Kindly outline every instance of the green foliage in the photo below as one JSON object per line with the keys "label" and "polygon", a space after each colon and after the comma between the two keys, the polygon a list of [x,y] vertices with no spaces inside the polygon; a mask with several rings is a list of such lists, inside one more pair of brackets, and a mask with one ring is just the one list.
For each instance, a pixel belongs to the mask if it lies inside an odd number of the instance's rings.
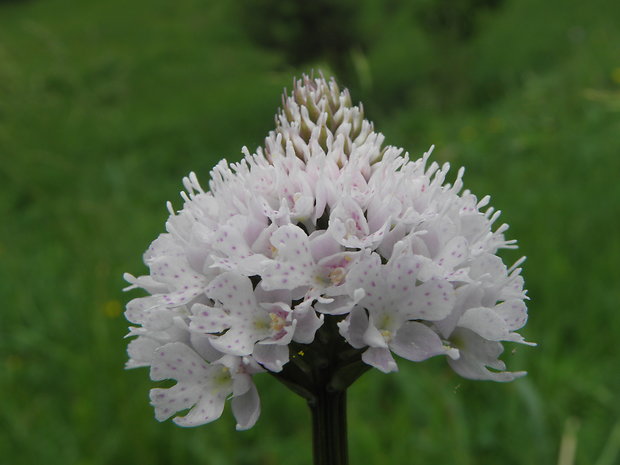
{"label": "green foliage", "polygon": [[[303,402],[270,377],[258,377],[264,412],[255,429],[237,434],[229,411],[215,424],[189,430],[155,422],[148,398],[149,381],[146,370],[124,371],[126,323],[123,318],[122,271],[143,272],[140,254],[163,228],[168,198],[179,208],[180,178],[193,169],[203,181],[219,158],[238,159],[243,144],[253,150],[271,128],[281,89],[304,70],[287,66],[286,52],[262,49],[249,40],[236,7],[223,1],[75,2],[50,0],[3,4],[0,8],[0,296],[3,306],[0,316],[0,465],[53,464],[304,464],[310,461],[309,415]],[[620,230],[620,63],[618,53],[620,7],[608,2],[506,0],[496,8],[476,7],[475,32],[462,40],[451,32],[426,27],[420,11],[445,2],[359,1],[358,23],[366,45],[351,54],[351,67],[345,69],[354,100],[360,100],[389,143],[407,148],[415,156],[436,143],[436,160],[467,166],[465,185],[477,194],[490,193],[522,249],[505,254],[507,262],[527,254],[524,273],[531,298],[527,336],[541,345],[537,348],[509,347],[504,357],[511,368],[529,370],[529,377],[506,385],[460,380],[440,358],[422,364],[402,363],[400,374],[367,373],[350,390],[349,422],[352,463],[556,464],[562,444],[576,443],[575,464],[613,465],[620,460],[620,358],[615,339],[619,333]],[[317,67],[330,61],[328,50],[312,58]]]}
{"label": "green foliage", "polygon": [[257,44],[280,51],[286,56],[287,62],[297,65],[318,59],[327,59],[337,67],[343,60],[347,60],[348,52],[353,48],[360,48],[366,41],[357,26],[358,2],[351,0],[343,0],[336,2],[325,0],[306,1],[302,0],[292,0],[284,2],[275,0],[241,0],[238,4],[238,13],[247,33]]}

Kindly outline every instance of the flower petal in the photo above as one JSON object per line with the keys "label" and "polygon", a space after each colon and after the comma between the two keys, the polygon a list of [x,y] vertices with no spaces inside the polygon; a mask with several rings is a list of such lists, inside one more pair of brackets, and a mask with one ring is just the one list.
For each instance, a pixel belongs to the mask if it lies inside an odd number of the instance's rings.
{"label": "flower petal", "polygon": [[237,431],[246,430],[254,426],[260,414],[260,402],[257,390],[253,382],[248,390],[242,395],[234,397],[231,402],[233,414],[237,422],[236,427]]}
{"label": "flower petal", "polygon": [[360,306],[370,309],[381,310],[390,303],[386,300],[389,296],[385,291],[385,277],[380,257],[377,253],[373,253],[360,259],[349,272],[346,278],[346,287],[352,297],[357,289],[361,289],[366,293],[359,303]]}
{"label": "flower petal", "polygon": [[293,337],[293,341],[305,344],[310,344],[314,339],[316,331],[322,326],[324,318],[323,315],[318,316],[312,307],[307,307],[299,308],[299,307],[294,310],[294,317],[297,321],[297,323]]}
{"label": "flower petal", "polygon": [[492,309],[484,307],[477,307],[466,310],[460,319],[457,325],[462,328],[466,328],[474,332],[485,339],[492,341],[509,340],[509,333],[507,325],[503,318]]}
{"label": "flower petal", "polygon": [[212,307],[201,304],[194,304],[192,307],[193,316],[191,318],[190,327],[191,329],[200,333],[218,333],[230,328],[234,321],[224,309],[219,307]]}
{"label": "flower petal", "polygon": [[289,359],[289,348],[287,345],[267,344],[257,344],[254,349],[253,354],[254,359],[268,370],[274,372],[280,372]]}
{"label": "flower petal", "polygon": [[223,412],[226,398],[226,394],[222,393],[219,393],[215,395],[207,395],[205,392],[188,414],[182,417],[176,417],[173,421],[178,425],[184,427],[190,427],[199,426],[213,421],[219,419]]}
{"label": "flower petal", "polygon": [[357,349],[366,346],[364,339],[364,335],[368,327],[369,321],[366,311],[359,307],[355,307],[345,319],[338,323],[339,332],[349,343],[353,347]]}
{"label": "flower petal", "polygon": [[365,363],[374,367],[385,373],[396,371],[398,371],[397,365],[388,348],[379,348],[371,347],[362,354],[362,359]]}
{"label": "flower petal", "polygon": [[213,280],[206,291],[207,296],[214,300],[222,302],[224,309],[228,310],[230,314],[242,318],[246,318],[254,313],[257,305],[251,281],[247,277],[231,272],[225,272]]}
{"label": "flower petal", "polygon": [[150,375],[152,380],[157,381],[166,379],[187,380],[199,380],[207,376],[209,366],[199,355],[185,344],[178,342],[173,342],[158,348],[151,366]]}
{"label": "flower petal", "polygon": [[308,285],[312,283],[315,264],[310,251],[308,237],[302,229],[294,225],[287,225],[279,228],[272,234],[271,241],[276,250],[276,258],[266,262],[262,275],[262,285],[266,290],[277,289],[294,289],[303,285]]}
{"label": "flower petal", "polygon": [[197,384],[179,383],[172,387],[167,389],[154,388],[150,392],[151,405],[155,408],[155,416],[158,421],[163,421],[169,418],[178,412],[189,408],[195,405],[200,399],[203,394],[203,387]]}
{"label": "flower petal", "polygon": [[506,323],[508,329],[512,331],[517,330],[524,326],[527,320],[527,308],[523,300],[517,299],[507,301],[500,304],[495,307],[495,311],[503,318]]}
{"label": "flower petal", "polygon": [[[449,358],[448,362],[455,372],[466,378],[482,380],[491,380],[501,382],[506,382],[511,381],[526,374],[525,372],[506,372],[504,363],[498,360],[498,356],[502,353],[503,349],[502,345],[498,342],[487,340],[467,329],[458,327],[451,338],[459,349],[460,355],[459,359],[453,359]],[[489,370],[491,367],[494,371]]]}
{"label": "flower petal", "polygon": [[446,354],[446,349],[438,335],[431,329],[427,326],[421,323],[410,321],[403,324],[396,334],[390,346],[393,352],[406,359],[417,362],[422,361],[437,355]]}
{"label": "flower petal", "polygon": [[442,320],[452,311],[455,301],[455,297],[454,290],[450,283],[444,279],[438,278],[431,278],[430,280],[416,287],[411,294],[410,298],[402,302],[400,309],[413,319],[422,319],[430,321]]}
{"label": "flower petal", "polygon": [[232,355],[243,356],[252,354],[255,343],[261,339],[261,334],[254,331],[252,327],[248,324],[239,321],[221,336],[213,337],[211,341],[212,346],[217,350],[223,353]]}
{"label": "flower petal", "polygon": [[133,340],[128,344],[127,351],[129,356],[129,360],[126,364],[126,368],[133,368],[149,366],[153,360],[156,349],[162,345],[159,342],[149,337],[140,336]]}

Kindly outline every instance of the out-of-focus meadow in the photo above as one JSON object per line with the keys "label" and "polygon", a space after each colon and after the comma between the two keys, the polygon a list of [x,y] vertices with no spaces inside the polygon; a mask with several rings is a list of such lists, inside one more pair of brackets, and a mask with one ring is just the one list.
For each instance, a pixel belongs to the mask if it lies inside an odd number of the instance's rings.
{"label": "out-of-focus meadow", "polygon": [[527,254],[524,273],[531,300],[526,336],[540,345],[536,348],[508,346],[504,358],[511,369],[529,371],[528,377],[506,385],[459,379],[440,358],[420,364],[401,362],[399,374],[368,373],[350,389],[349,415],[351,464],[504,464],[615,465],[620,457],[620,2],[597,0],[458,0],[305,2],[164,0],[134,1],[0,0],[0,421],[0,465],[207,464],[310,464],[310,423],[304,402],[267,376],[257,378],[264,413],[253,430],[237,434],[229,410],[217,423],[190,430],[155,421],[148,399],[148,370],[124,371],[127,324],[123,317],[122,272],[144,273],[141,254],[164,227],[167,199],[180,208],[181,178],[193,169],[205,185],[211,168],[220,158],[239,159],[242,145],[255,150],[271,127],[282,89],[303,72],[315,69],[338,76],[391,144],[405,147],[414,158],[435,143],[435,160],[466,166],[465,185],[479,196],[489,193],[522,248],[503,255],[508,262]]}

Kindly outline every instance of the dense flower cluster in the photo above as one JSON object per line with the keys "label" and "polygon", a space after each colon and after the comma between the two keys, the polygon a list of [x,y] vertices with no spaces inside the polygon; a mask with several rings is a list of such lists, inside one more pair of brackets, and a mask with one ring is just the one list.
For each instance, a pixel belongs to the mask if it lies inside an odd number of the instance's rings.
{"label": "dense flower cluster", "polygon": [[252,376],[263,371],[281,372],[289,361],[292,345],[311,344],[326,318],[337,318],[339,336],[360,353],[364,363],[385,372],[398,370],[393,354],[415,362],[443,354],[455,372],[467,378],[509,381],[524,373],[507,371],[498,357],[503,349],[500,341],[525,342],[516,332],[527,320],[524,285],[518,262],[508,269],[495,252],[515,245],[504,238],[505,225],[492,229],[500,213],[488,207],[489,196],[479,199],[462,187],[462,168],[451,185],[445,182],[449,167],[429,161],[430,151],[414,162],[398,148],[383,145],[383,138],[363,116],[362,106],[352,106],[348,91],[340,91],[334,81],[306,77],[296,82],[276,119],[276,129],[267,136],[264,148],[251,155],[246,148],[240,163],[220,162],[212,171],[208,191],[203,190],[194,172],[184,179],[183,209],[176,213],[171,206],[166,231],[153,242],[143,257],[151,272],[145,276],[124,275],[133,288],[142,288],[151,295],[129,301],[125,315],[131,323],[128,367],[149,367],[152,380],[176,379],[175,387],[152,389],[150,398],[159,421],[188,409],[188,413],[173,420],[180,425],[194,427],[220,417],[226,400],[230,398],[238,429],[250,428],[258,418],[260,407]]}

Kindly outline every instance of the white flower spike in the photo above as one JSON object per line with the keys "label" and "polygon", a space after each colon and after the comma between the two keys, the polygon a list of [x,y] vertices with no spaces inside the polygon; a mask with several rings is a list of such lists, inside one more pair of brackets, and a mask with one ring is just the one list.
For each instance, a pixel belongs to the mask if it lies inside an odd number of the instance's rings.
{"label": "white flower spike", "polygon": [[138,278],[126,273],[129,289],[142,288],[151,295],[130,300],[125,315],[131,323],[128,368],[150,367],[152,380],[176,379],[175,387],[151,390],[151,401],[160,422],[188,410],[173,420],[181,426],[197,426],[219,418],[229,398],[240,430],[254,425],[261,409],[252,376],[267,371],[311,401],[320,382],[342,391],[370,366],[388,373],[399,369],[394,355],[416,363],[443,354],[454,371],[467,378],[509,381],[525,373],[507,371],[499,358],[505,342],[529,344],[517,332],[528,320],[520,261],[508,269],[496,254],[500,248],[515,248],[514,241],[504,239],[505,225],[492,229],[500,213],[488,207],[489,196],[479,200],[463,186],[461,169],[452,185],[445,182],[449,166],[429,162],[430,151],[413,162],[401,149],[383,145],[384,137],[364,118],[362,106],[353,106],[347,90],[340,91],[335,81],[305,76],[295,83],[276,118],[276,127],[254,155],[243,149],[245,157],[238,163],[221,162],[212,170],[208,191],[202,188],[194,172],[184,179],[183,208],[176,213],[169,204],[170,215],[165,232],[154,241],[143,257],[151,272]]}

